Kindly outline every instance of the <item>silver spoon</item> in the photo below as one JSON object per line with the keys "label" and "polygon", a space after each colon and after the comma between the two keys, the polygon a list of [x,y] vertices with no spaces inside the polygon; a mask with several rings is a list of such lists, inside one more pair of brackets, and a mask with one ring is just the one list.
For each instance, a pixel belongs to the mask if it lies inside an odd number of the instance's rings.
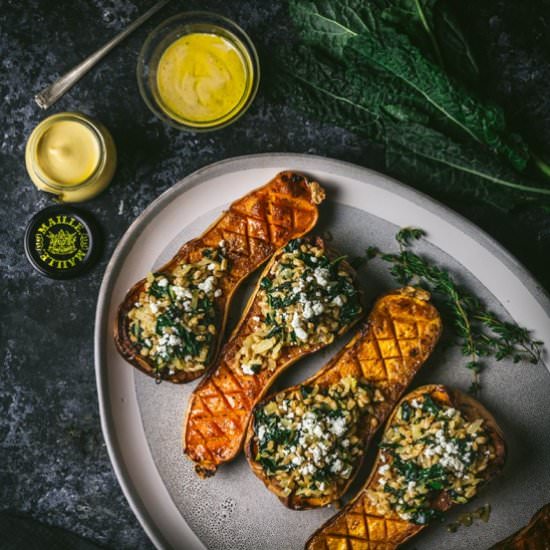
{"label": "silver spoon", "polygon": [[99,61],[116,46],[143,23],[170,2],[170,0],[162,0],[158,2],[107,43],[53,83],[37,94],[34,98],[39,107],[43,109],[47,109],[59,99]]}

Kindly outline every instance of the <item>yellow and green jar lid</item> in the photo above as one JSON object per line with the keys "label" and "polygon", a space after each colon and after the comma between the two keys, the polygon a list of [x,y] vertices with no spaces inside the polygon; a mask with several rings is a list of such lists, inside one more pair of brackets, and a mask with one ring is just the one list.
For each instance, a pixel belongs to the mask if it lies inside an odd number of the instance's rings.
{"label": "yellow and green jar lid", "polygon": [[37,271],[46,276],[55,279],[67,279],[75,277],[85,272],[94,264],[98,257],[100,249],[100,234],[97,224],[90,214],[82,210],[62,205],[55,205],[42,210],[32,217],[27,226],[24,239],[25,253],[30,263]]}

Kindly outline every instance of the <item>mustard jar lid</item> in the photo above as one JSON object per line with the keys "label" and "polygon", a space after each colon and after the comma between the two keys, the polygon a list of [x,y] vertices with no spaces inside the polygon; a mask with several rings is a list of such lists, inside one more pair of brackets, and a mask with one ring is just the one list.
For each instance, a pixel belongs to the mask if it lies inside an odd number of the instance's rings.
{"label": "mustard jar lid", "polygon": [[29,222],[25,232],[24,243],[26,256],[33,267],[42,274],[53,279],[68,279],[81,274],[91,267],[98,257],[100,248],[100,235],[98,226],[89,213],[74,208],[61,205],[55,205],[44,209],[33,216]]}

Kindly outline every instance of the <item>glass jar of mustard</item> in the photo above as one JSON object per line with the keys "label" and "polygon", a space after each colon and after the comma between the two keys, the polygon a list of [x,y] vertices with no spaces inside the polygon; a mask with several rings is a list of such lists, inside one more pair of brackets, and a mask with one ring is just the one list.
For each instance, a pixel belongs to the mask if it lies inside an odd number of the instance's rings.
{"label": "glass jar of mustard", "polygon": [[32,132],[27,142],[25,158],[27,170],[31,179],[37,188],[55,195],[60,202],[80,202],[88,200],[96,196],[108,186],[114,174],[116,166],[116,149],[112,136],[105,126],[82,113],[62,112],[44,119]]}

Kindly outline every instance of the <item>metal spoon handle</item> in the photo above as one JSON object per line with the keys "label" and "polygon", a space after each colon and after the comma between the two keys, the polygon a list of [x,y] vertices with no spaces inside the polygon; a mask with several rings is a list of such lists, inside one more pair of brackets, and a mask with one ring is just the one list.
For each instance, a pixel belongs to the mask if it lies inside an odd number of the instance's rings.
{"label": "metal spoon handle", "polygon": [[135,20],[131,24],[103,46],[39,93],[34,98],[39,107],[43,109],[47,109],[61,97],[100,60],[130,34],[153,15],[171,1],[169,0],[161,0]]}

